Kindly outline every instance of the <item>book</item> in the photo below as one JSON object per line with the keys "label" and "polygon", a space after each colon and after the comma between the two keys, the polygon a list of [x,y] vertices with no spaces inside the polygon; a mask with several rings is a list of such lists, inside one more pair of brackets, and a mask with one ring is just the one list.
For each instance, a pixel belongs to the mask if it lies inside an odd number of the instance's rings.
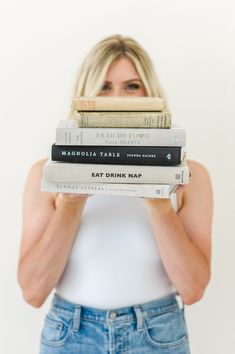
{"label": "book", "polygon": [[171,116],[170,112],[77,112],[73,114],[73,119],[77,121],[78,127],[85,128],[105,128],[103,127],[112,128],[171,128]]}
{"label": "book", "polygon": [[57,145],[108,145],[137,146],[139,145],[144,146],[186,146],[186,130],[172,125],[171,129],[167,129],[135,128],[78,128],[75,120],[69,119],[71,120],[61,120],[56,129],[56,135],[55,140]]}
{"label": "book", "polygon": [[165,147],[127,146],[83,146],[73,145],[75,146],[59,145],[53,144],[51,151],[51,161],[60,161],[74,163],[116,164],[133,165],[173,166],[180,164],[185,156],[184,148],[178,147]]}
{"label": "book", "polygon": [[177,189],[178,185],[160,184],[120,184],[88,183],[79,183],[57,182],[49,182],[43,179],[41,181],[41,191],[47,192],[76,193],[87,194],[110,195],[128,196],[135,197],[165,198],[170,198],[170,195]]}
{"label": "book", "polygon": [[43,167],[43,179],[52,182],[84,182],[88,183],[91,182],[100,183],[98,182],[107,183],[139,183],[162,184],[187,184],[189,181],[189,169],[185,158],[180,165],[174,166],[154,166],[122,165],[100,164],[84,164],[60,162],[56,162],[49,159]]}
{"label": "book", "polygon": [[76,97],[72,98],[72,102],[71,106],[73,110],[78,111],[163,111],[164,107],[164,102],[162,98],[156,97],[106,97],[97,96],[95,97]]}

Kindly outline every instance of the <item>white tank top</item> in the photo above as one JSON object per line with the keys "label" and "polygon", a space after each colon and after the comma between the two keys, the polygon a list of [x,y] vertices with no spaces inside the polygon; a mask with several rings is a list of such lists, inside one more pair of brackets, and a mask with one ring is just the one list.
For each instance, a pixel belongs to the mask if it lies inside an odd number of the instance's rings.
{"label": "white tank top", "polygon": [[[83,305],[102,309],[122,307],[148,302],[169,294],[175,290],[166,273],[161,260],[147,211],[147,207],[143,198],[95,195],[88,198],[83,214],[79,230],[76,237],[65,269],[55,290],[60,296],[69,301]],[[176,194],[172,193],[171,199],[173,208],[177,211],[177,203]]]}

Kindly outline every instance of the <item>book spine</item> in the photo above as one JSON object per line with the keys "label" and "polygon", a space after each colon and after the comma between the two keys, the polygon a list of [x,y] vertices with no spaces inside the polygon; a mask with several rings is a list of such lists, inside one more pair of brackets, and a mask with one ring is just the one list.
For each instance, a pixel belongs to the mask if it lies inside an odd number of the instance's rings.
{"label": "book spine", "polygon": [[186,134],[185,130],[181,128],[161,129],[148,129],[132,128],[134,129],[126,128],[78,128],[56,127],[56,136],[55,140],[57,145],[104,145],[115,146],[115,145],[128,146],[186,146]]}
{"label": "book spine", "polygon": [[175,191],[178,185],[172,185],[156,184],[152,185],[136,184],[115,184],[93,183],[77,183],[55,182],[49,182],[43,179],[41,181],[41,191],[48,192],[74,193],[104,195],[110,195],[127,196],[138,197],[161,198],[170,198],[171,193]]}
{"label": "book spine", "polygon": [[72,104],[71,106],[73,110],[82,111],[163,111],[164,107],[164,102],[162,98],[156,97],[126,98],[122,98],[118,97],[118,98],[95,97],[91,98],[80,97],[76,97],[72,99]]}
{"label": "book spine", "polygon": [[147,112],[145,113],[141,112],[137,112],[133,114],[133,112],[128,113],[124,112],[121,112],[117,114],[104,112],[88,112],[90,113],[83,112],[79,112],[74,115],[74,120],[77,121],[78,126],[82,128],[103,128],[107,127],[112,128],[165,128],[171,128],[171,116],[169,112]]}
{"label": "book spine", "polygon": [[176,166],[152,166],[122,165],[100,164],[78,164],[48,161],[43,168],[43,178],[48,181],[55,182],[83,182],[87,183],[91,182],[98,183],[100,182],[105,183],[139,183],[162,184],[187,184],[189,181],[189,170],[186,162]]}
{"label": "book spine", "polygon": [[165,166],[172,166],[180,164],[182,159],[181,153],[182,147],[143,147],[104,146],[62,146],[53,144],[52,146],[51,157],[52,161],[60,161],[74,163],[114,164],[135,165],[142,165]]}

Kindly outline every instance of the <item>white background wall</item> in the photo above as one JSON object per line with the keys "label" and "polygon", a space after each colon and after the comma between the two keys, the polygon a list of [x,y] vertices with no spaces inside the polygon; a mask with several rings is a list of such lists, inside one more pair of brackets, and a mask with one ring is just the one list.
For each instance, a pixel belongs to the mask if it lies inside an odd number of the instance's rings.
{"label": "white background wall", "polygon": [[133,36],[148,50],[155,64],[159,76],[168,96],[173,118],[187,129],[188,157],[200,161],[209,169],[213,181],[215,205],[213,235],[213,276],[209,287],[202,301],[186,309],[193,354],[214,354],[231,353],[235,345],[234,327],[234,306],[235,286],[233,270],[235,266],[234,255],[235,240],[234,227],[234,148],[234,122],[235,106],[232,102],[235,87],[234,54],[234,10],[233,1],[203,0],[148,0],[144,1],[128,0],[110,1],[106,0],[92,1],[26,0],[18,1],[9,0],[0,3],[0,85],[1,103],[0,108],[1,130],[1,221],[0,274],[1,280],[0,303],[1,308],[0,353],[34,354],[38,352],[39,336],[44,316],[49,307],[51,296],[40,309],[35,309],[24,302],[16,280],[16,271],[21,230],[21,210],[22,192],[26,176],[31,165],[37,160],[48,156],[50,147],[54,140],[55,127],[59,120],[67,117],[77,73],[80,64],[90,47],[105,36],[117,33]]}

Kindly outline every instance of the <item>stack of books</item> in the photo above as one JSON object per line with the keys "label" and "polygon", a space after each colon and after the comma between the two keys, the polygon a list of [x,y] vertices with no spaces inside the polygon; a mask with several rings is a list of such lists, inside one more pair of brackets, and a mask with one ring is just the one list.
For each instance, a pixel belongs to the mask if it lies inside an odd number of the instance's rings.
{"label": "stack of books", "polygon": [[65,121],[61,121],[56,130],[56,141],[52,146],[51,157],[44,166],[40,190],[54,192],[92,194],[104,194],[143,197],[164,198],[169,198],[171,193],[176,189],[179,184],[187,184],[189,180],[189,170],[185,158],[186,152],[185,148],[186,138],[185,130],[171,125],[171,113],[164,110],[164,103],[162,99],[157,97],[137,97],[133,98],[121,97],[95,97],[91,98],[77,97],[72,100],[72,108],[76,113],[72,119]]}

